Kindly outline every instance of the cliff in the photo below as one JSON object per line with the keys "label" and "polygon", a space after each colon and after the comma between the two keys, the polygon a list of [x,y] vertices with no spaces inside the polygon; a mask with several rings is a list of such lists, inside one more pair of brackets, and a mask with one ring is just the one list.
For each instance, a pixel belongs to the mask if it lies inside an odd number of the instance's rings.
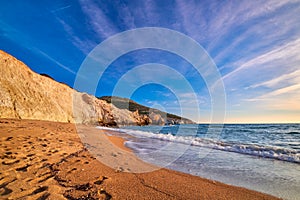
{"label": "cliff", "polygon": [[162,120],[163,118],[159,112],[148,113],[142,113],[142,111],[119,108],[105,100],[99,99],[91,95],[79,92],[62,83],[57,82],[47,75],[41,75],[34,72],[23,63],[12,56],[0,50],[0,70],[1,74],[0,79],[0,118],[36,119],[41,120],[90,124],[97,124],[106,126],[127,125],[133,125],[162,124],[167,122]]}
{"label": "cliff", "polygon": [[151,124],[152,123],[161,125],[168,124],[191,124],[196,123],[186,118],[181,117],[173,114],[167,113],[157,109],[148,107],[140,104],[130,99],[113,96],[105,96],[98,98],[104,100],[109,103],[111,103],[115,106],[120,109],[127,109],[132,112],[138,112],[139,115],[143,115],[147,116],[150,120],[149,123]]}

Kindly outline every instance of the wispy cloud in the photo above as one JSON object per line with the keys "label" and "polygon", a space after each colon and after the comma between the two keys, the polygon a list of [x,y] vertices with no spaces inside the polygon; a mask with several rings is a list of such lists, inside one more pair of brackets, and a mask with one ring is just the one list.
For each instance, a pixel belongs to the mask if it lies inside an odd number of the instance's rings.
{"label": "wispy cloud", "polygon": [[76,72],[74,71],[70,68],[64,65],[53,58],[46,53],[39,49],[35,48],[34,47],[34,51],[39,54],[43,56],[47,59],[54,63],[65,70],[75,75],[76,75]]}
{"label": "wispy cloud", "polygon": [[127,29],[129,29],[136,28],[135,21],[135,19],[130,8],[124,3],[122,1],[122,4],[121,2],[119,6],[118,4],[118,16],[119,14],[118,18],[123,22],[121,22],[123,26]]}
{"label": "wispy cloud", "polygon": [[273,79],[260,83],[253,85],[250,86],[250,88],[255,88],[263,86],[271,88],[277,87],[281,85],[287,84],[300,83],[300,70],[296,70],[291,73],[283,74],[283,75]]}
{"label": "wispy cloud", "polygon": [[300,39],[298,39],[256,57],[244,63],[238,68],[224,76],[223,79],[227,88],[236,88],[236,91],[228,92],[229,99],[237,103],[241,103],[241,109],[251,108],[254,110],[261,110],[283,111],[300,111],[300,72],[299,68],[300,58],[299,52],[300,46]]}
{"label": "wispy cloud", "polygon": [[91,50],[91,49],[97,45],[97,43],[89,39],[81,39],[78,35],[74,30],[71,25],[70,25],[63,20],[57,17],[57,21],[62,25],[64,30],[68,35],[68,37],[74,46],[81,50],[83,53],[87,55]]}
{"label": "wispy cloud", "polygon": [[[240,35],[237,35],[231,43],[227,45],[219,52],[214,56],[214,60],[219,63],[229,55],[237,55],[236,64],[245,62],[251,59],[257,55],[271,50],[279,47],[297,38],[298,38],[297,34],[290,33],[296,28],[294,26],[298,23],[300,26],[300,23],[293,17],[295,13],[290,13],[283,17],[276,19],[272,19],[266,20],[250,26],[247,30]],[[222,66],[227,67],[235,67],[238,66],[231,63],[223,63]],[[278,29],[278,31],[274,31],[274,29]],[[242,49],[241,46],[246,46]],[[285,26],[282,24],[288,24]],[[239,49],[239,51],[236,50]]]}
{"label": "wispy cloud", "polygon": [[[228,35],[237,34],[239,29],[242,31],[242,27],[246,25],[247,29],[245,33],[241,32],[239,35],[235,35],[234,38],[235,44],[239,43],[250,36],[254,34],[262,33],[267,31],[268,27],[274,27],[274,23],[279,23],[271,17],[269,19],[265,16],[272,16],[272,14],[280,8],[288,4],[293,3],[293,1],[265,1],[258,3],[254,1],[241,1],[237,4],[233,1],[225,3],[221,6],[216,2],[212,8],[214,12],[208,28],[208,33],[213,33],[215,34],[212,41],[207,49],[210,51],[217,47],[224,42],[224,36]],[[278,34],[281,30],[269,32],[268,34]]]}
{"label": "wispy cloud", "polygon": [[[105,39],[119,32],[114,23],[114,22],[109,19],[106,15],[104,11],[92,0],[79,0],[81,10],[84,15],[88,20],[88,24],[84,24],[84,26],[90,26],[94,33],[93,35],[87,35],[91,38],[87,38],[87,36],[77,34],[79,33],[75,29],[74,24],[70,24],[64,20],[58,17],[56,17],[58,21],[63,27],[67,34],[69,35],[71,42],[85,54],[88,54],[92,49],[94,47],[100,42]],[[133,19],[126,5],[120,5],[120,7],[123,11],[122,13],[127,12],[121,16],[125,24],[133,24]]]}
{"label": "wispy cloud", "polygon": [[58,12],[60,11],[71,7],[71,5],[67,5],[67,6],[60,7],[56,9],[49,11],[53,13]]}
{"label": "wispy cloud", "polygon": [[281,66],[284,65],[289,67],[288,70],[292,70],[298,67],[298,64],[300,60],[300,56],[299,52],[300,46],[300,39],[296,40],[288,43],[262,55],[260,55],[246,62],[239,67],[224,76],[223,75],[223,80],[231,78],[232,76],[236,76],[240,72],[243,70],[247,69],[252,68],[256,70],[262,67],[266,67],[266,66],[271,64],[272,68],[276,69]]}
{"label": "wispy cloud", "polygon": [[250,99],[247,101],[267,100],[265,99],[273,98],[280,95],[285,95],[285,94],[293,92],[295,94],[299,94],[300,84],[295,84],[290,86],[289,86],[275,90],[273,91],[258,97],[254,99]]}
{"label": "wispy cloud", "polygon": [[66,32],[70,37],[71,42],[84,53],[87,54],[97,45],[102,41],[107,38],[121,31],[116,25],[123,25],[127,29],[135,28],[134,17],[131,12],[127,5],[123,3],[117,4],[118,12],[118,19],[120,20],[120,24],[116,24],[114,20],[113,22],[102,9],[100,5],[98,5],[95,1],[91,0],[80,0],[81,10],[85,16],[88,20],[88,24],[85,24],[85,26],[90,26],[94,33],[93,35],[88,35],[92,38],[88,38],[83,35],[78,35],[73,26],[62,19],[57,17],[57,19],[63,27]]}
{"label": "wispy cloud", "polygon": [[176,0],[176,7],[180,17],[183,31],[203,45],[212,56],[215,61],[222,69],[227,68],[235,70],[239,66],[263,53],[270,51],[275,48],[297,38],[299,34],[300,22],[297,17],[300,6],[300,2],[295,0],[281,1],[265,1],[261,2],[249,1],[240,1],[237,3],[230,1],[220,3],[212,1],[208,4],[195,1],[187,1]]}
{"label": "wispy cloud", "polygon": [[39,55],[41,55],[47,59],[54,63],[65,70],[73,74],[75,74],[77,73],[70,68],[66,66],[54,59],[46,53],[43,51],[34,46],[30,45],[29,46],[29,41],[32,39],[18,30],[14,28],[9,25],[0,22],[1,25],[4,25],[1,27],[5,30],[4,31],[8,33],[7,36],[10,39],[14,42],[16,42],[20,45],[21,43],[22,47],[23,47]]}
{"label": "wispy cloud", "polygon": [[[187,2],[187,1],[176,0],[176,11],[179,15],[181,27],[180,26],[181,31],[187,34],[191,37],[199,41],[202,41],[206,35],[206,31],[208,26],[206,19],[204,16],[205,11],[204,13],[205,8],[201,6],[197,5],[192,1]],[[197,19],[197,20],[195,24],[195,19]]]}
{"label": "wispy cloud", "polygon": [[106,38],[113,35],[114,34],[118,33],[119,31],[115,26],[114,24],[106,15],[101,9],[94,1],[90,0],[81,0],[80,3],[82,10],[85,13],[89,20],[89,22],[93,28],[96,33],[97,33],[99,38]]}
{"label": "wispy cloud", "polygon": [[224,35],[230,33],[234,28],[239,26],[244,23],[260,16],[266,16],[266,14],[270,13],[286,4],[294,2],[292,1],[265,1],[258,3],[254,1],[241,1],[238,3],[230,1],[224,2],[220,6],[220,2],[213,2],[213,1],[209,4],[202,3],[197,1],[188,1],[177,0],[176,3],[178,12],[183,19],[182,24],[185,32],[189,33],[191,37],[195,36],[201,39],[210,39],[210,48],[213,48],[221,43]]}
{"label": "wispy cloud", "polygon": [[300,113],[300,84],[298,84],[300,83],[281,88],[265,94],[254,98],[247,99],[245,100],[252,108],[254,104],[256,108],[257,109],[265,110],[280,111],[291,111]]}

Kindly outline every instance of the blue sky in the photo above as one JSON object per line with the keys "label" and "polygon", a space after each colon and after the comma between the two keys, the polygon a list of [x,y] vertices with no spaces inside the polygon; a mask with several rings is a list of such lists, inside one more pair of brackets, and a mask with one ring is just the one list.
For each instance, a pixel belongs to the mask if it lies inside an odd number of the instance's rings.
{"label": "blue sky", "polygon": [[[226,115],[225,122],[300,122],[300,0],[270,0],[243,0],[221,1],[206,0],[192,1],[137,1],[94,1],[90,0],[70,1],[26,1],[0,1],[0,48],[16,57],[25,63],[36,72],[48,74],[58,81],[73,86],[78,71],[85,58],[98,44],[112,36],[123,31],[145,27],[161,27],[178,31],[194,39],[205,49],[215,63],[222,77],[226,94]],[[185,116],[201,122],[210,121],[211,113],[211,100],[209,91],[203,79],[187,61],[171,53],[155,49],[142,49],[121,56],[108,67],[101,79],[95,96],[111,95],[116,84],[123,75],[137,66],[149,63],[159,63],[169,66],[184,76],[189,82],[196,94],[198,102],[191,98],[191,93],[184,90],[175,92],[165,86],[157,84],[149,84],[140,87],[129,97],[138,102],[152,107],[156,107],[177,114],[181,114],[178,103],[178,98],[182,98],[189,112]],[[200,107],[200,118],[194,113],[196,104]],[[149,78],[152,73],[146,73],[139,77]],[[168,73],[160,72],[168,78]]]}

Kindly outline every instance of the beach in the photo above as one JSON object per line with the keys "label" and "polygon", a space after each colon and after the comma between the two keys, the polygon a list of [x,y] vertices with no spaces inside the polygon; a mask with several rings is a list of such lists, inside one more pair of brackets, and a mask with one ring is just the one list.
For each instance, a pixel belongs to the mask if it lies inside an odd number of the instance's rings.
{"label": "beach", "polygon": [[[0,193],[2,199],[128,199],[240,199],[279,199],[272,196],[239,187],[233,186],[167,169],[162,169],[143,162],[136,157],[129,148],[123,146],[124,140],[113,133],[105,130],[99,130],[93,127],[83,125],[79,126],[69,123],[51,122],[47,121],[0,119],[0,127],[1,145],[0,149],[1,161]],[[95,134],[99,140],[88,143],[98,145],[93,147],[98,149],[93,153],[93,149],[83,145],[81,140],[85,134]],[[138,173],[138,169],[148,167],[150,173]],[[108,154],[113,159],[101,163],[101,157],[107,157]]]}

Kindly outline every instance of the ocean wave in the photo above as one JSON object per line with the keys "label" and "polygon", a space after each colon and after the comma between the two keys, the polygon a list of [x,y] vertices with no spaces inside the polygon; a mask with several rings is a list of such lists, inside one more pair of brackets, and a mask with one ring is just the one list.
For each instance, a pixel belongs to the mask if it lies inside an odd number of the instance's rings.
{"label": "ocean wave", "polygon": [[300,134],[300,132],[292,131],[287,133],[288,134],[294,134],[292,135]]}
{"label": "ocean wave", "polygon": [[289,162],[300,163],[300,152],[296,150],[288,149],[279,147],[269,146],[264,146],[256,144],[242,144],[235,142],[226,142],[213,139],[195,137],[191,136],[178,136],[170,134],[163,134],[159,133],[155,134],[155,133],[137,130],[125,129],[119,129],[103,127],[98,127],[98,128],[106,130],[116,131],[125,133],[139,138],[141,137],[173,142],[202,147],[225,151],[238,153],[267,158],[275,159]]}
{"label": "ocean wave", "polygon": [[127,132],[125,131],[121,131],[123,130],[119,128],[115,128],[100,126],[95,127],[98,129],[105,130],[113,131],[118,132]]}

